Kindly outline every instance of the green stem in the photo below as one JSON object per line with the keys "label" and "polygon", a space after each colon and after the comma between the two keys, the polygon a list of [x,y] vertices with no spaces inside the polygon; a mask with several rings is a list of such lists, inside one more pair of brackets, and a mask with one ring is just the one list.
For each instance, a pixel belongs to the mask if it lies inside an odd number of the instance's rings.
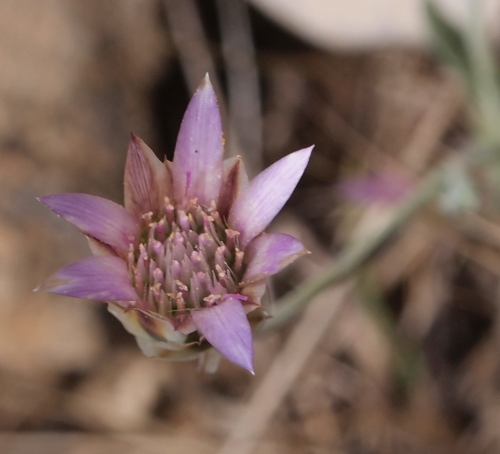
{"label": "green stem", "polygon": [[474,93],[478,109],[480,113],[480,134],[486,139],[487,143],[491,143],[497,145],[500,140],[498,129],[498,122],[500,118],[500,111],[499,106],[500,96],[497,79],[497,69],[495,61],[494,54],[488,41],[482,14],[482,5],[480,1],[476,0],[469,0],[469,25],[466,31],[465,42],[470,60],[470,68]]}
{"label": "green stem", "polygon": [[267,320],[259,331],[260,333],[272,331],[283,326],[305,308],[310,299],[326,288],[342,280],[367,261],[408,219],[412,215],[437,194],[441,188],[444,174],[443,168],[439,168],[428,176],[418,190],[397,208],[393,216],[383,228],[363,240],[353,244],[340,253],[336,260],[319,276],[308,279],[278,301],[274,310],[273,317]]}

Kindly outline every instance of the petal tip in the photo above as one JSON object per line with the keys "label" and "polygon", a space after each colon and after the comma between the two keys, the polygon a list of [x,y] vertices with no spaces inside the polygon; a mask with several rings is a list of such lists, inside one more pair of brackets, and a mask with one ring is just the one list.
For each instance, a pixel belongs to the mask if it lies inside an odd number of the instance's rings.
{"label": "petal tip", "polygon": [[34,290],[33,288],[33,292],[42,292],[57,293],[58,292],[54,292],[54,288],[57,287],[58,283],[60,284],[61,282],[60,280],[54,279],[54,274],[58,273],[57,272],[43,280]]}
{"label": "petal tip", "polygon": [[304,170],[307,165],[313,150],[315,147],[315,145],[311,145],[311,146],[298,150],[293,153],[292,154],[296,156],[298,159],[302,158],[302,159]]}
{"label": "petal tip", "polygon": [[201,85],[200,84],[200,88],[202,88],[206,86],[212,86],[209,75],[208,71],[205,75]]}
{"label": "petal tip", "polygon": [[197,329],[216,350],[227,359],[237,365],[253,373],[253,345],[250,325],[244,310],[239,300],[235,298],[230,298],[219,304],[196,311],[191,312],[192,319]]}
{"label": "petal tip", "polygon": [[157,212],[160,208],[165,197],[171,193],[171,176],[166,167],[153,151],[140,137],[135,134],[131,133],[128,148],[125,166],[124,189],[124,204],[126,210],[138,218],[144,213],[150,211]]}
{"label": "petal tip", "polygon": [[236,365],[241,367],[249,372],[253,375],[255,376],[255,373],[252,361],[249,357],[249,359],[241,357],[237,360],[234,358],[229,358],[225,355],[220,352],[227,359],[232,362]]}
{"label": "petal tip", "polygon": [[234,229],[240,231],[240,245],[244,248],[248,243],[265,229],[283,207],[291,195],[303,174],[307,166],[314,146],[310,146],[287,155],[264,170],[256,176],[235,200],[228,215],[228,224]]}
{"label": "petal tip", "polygon": [[245,365],[241,364],[240,365],[254,376],[255,376],[255,372],[254,370],[253,363],[251,362]]}
{"label": "petal tip", "polygon": [[47,195],[49,196],[38,197],[36,198],[37,200],[50,208],[49,202],[53,195]]}
{"label": "petal tip", "polygon": [[135,134],[134,133],[130,133],[129,152],[130,154],[130,151],[140,152],[141,150],[141,143],[143,142],[141,138]]}
{"label": "petal tip", "polygon": [[222,164],[222,158],[224,150],[222,126],[219,107],[215,91],[209,79],[205,78],[201,83],[189,103],[185,112],[177,138],[172,167],[173,183],[175,195],[178,203],[182,204],[191,198],[197,198],[200,204],[209,206],[212,200],[218,200],[221,188]]}
{"label": "petal tip", "polygon": [[298,155],[299,154],[307,155],[307,158],[308,160],[312,152],[315,147],[314,143],[313,145],[310,146],[303,149],[297,151]]}
{"label": "petal tip", "polygon": [[211,97],[212,95],[214,100],[218,107],[218,105],[217,96],[216,98],[215,90],[212,83],[211,82],[208,72],[207,72],[204,77],[197,89],[195,95],[198,93],[210,93],[209,97],[210,95]]}
{"label": "petal tip", "polygon": [[62,200],[61,198],[65,196],[65,194],[51,194],[53,195],[49,195],[41,197],[37,197],[37,200],[50,209],[59,217],[61,217],[61,215],[58,211],[57,209],[58,201]]}
{"label": "petal tip", "polygon": [[129,144],[129,148],[128,152],[130,153],[130,149],[132,146],[137,147],[138,145],[138,136],[131,132],[130,135]]}

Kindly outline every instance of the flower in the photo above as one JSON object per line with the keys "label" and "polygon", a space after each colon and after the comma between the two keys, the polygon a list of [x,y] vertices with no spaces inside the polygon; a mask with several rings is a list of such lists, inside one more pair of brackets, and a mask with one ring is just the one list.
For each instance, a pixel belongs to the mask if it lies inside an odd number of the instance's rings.
{"label": "flower", "polygon": [[56,294],[107,301],[109,310],[135,336],[141,350],[148,356],[181,359],[195,358],[212,347],[229,360],[253,373],[252,331],[267,314],[261,303],[266,286],[266,278],[278,272],[307,251],[296,238],[285,234],[263,232],[291,195],[307,164],[313,147],[300,150],[281,159],[249,182],[240,156],[223,160],[223,140],[220,114],[214,90],[207,75],[189,103],[179,131],[173,162],[161,162],[147,145],[135,135],[131,136],[125,168],[124,191],[124,207],[103,198],[84,194],[52,195],[39,199],[57,214],[79,228],[87,236],[93,255],[55,271],[39,288]]}
{"label": "flower", "polygon": [[372,173],[366,176],[348,178],[341,182],[336,188],[340,195],[348,201],[368,205],[376,204],[383,205],[390,205],[399,202],[410,194],[413,188],[410,180],[396,170],[384,169],[384,170]]}

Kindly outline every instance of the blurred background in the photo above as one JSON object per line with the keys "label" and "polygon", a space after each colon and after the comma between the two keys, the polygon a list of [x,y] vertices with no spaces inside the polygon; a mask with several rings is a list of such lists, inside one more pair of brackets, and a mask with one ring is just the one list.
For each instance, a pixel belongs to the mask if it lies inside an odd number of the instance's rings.
{"label": "blurred background", "polygon": [[[485,1],[474,34],[466,1],[441,0],[430,11],[421,0],[309,0],[198,0],[0,0],[0,452],[8,454],[152,453],[500,453],[500,343],[499,308],[500,237],[497,117],[500,105],[487,51],[483,31],[492,50],[500,33],[500,1]],[[198,372],[196,363],[174,363],[146,358],[102,303],[31,292],[51,271],[90,254],[84,237],[35,200],[52,193],[83,192],[123,202],[123,172],[129,133],[136,133],[162,157],[172,158],[177,131],[189,98],[208,70],[219,96],[226,135],[226,155],[242,154],[251,175],[291,152],[315,143],[314,155],[298,188],[271,228],[295,234],[313,252],[276,277],[271,286],[274,301],[317,276],[384,225],[417,192],[429,173],[446,163],[446,187],[439,196],[378,243],[347,274],[346,278],[316,295],[303,317],[256,339],[255,377],[225,361],[214,376]]]}

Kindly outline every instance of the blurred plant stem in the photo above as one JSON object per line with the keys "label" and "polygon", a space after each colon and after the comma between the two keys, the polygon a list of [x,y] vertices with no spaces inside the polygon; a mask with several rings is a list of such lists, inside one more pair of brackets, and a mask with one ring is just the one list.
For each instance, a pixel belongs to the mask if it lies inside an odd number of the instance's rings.
{"label": "blurred plant stem", "polygon": [[464,35],[464,42],[470,61],[470,68],[471,85],[479,114],[479,128],[478,135],[486,140],[487,145],[492,145],[496,147],[500,144],[500,132],[498,126],[500,123],[500,97],[498,81],[498,73],[494,55],[487,37],[482,18],[482,2],[475,0],[469,0],[469,24]]}
{"label": "blurred plant stem", "polygon": [[370,259],[373,255],[412,215],[441,191],[444,175],[443,167],[431,172],[417,190],[406,200],[397,207],[389,221],[381,228],[361,241],[357,241],[346,247],[326,270],[316,277],[309,279],[298,286],[291,292],[280,299],[275,305],[273,317],[266,321],[259,332],[271,331],[281,327],[302,311],[311,299],[324,289],[338,282],[347,277]]}
{"label": "blurred plant stem", "polygon": [[449,64],[457,70],[464,82],[470,99],[475,127],[475,137],[480,146],[469,157],[471,161],[482,162],[498,161],[500,157],[500,130],[498,126],[500,122],[500,90],[498,65],[484,26],[482,6],[484,2],[476,0],[468,0],[469,10],[469,19],[464,30],[459,29],[446,18],[432,1],[427,1],[427,16],[430,28],[432,43],[438,57],[444,62]]}

